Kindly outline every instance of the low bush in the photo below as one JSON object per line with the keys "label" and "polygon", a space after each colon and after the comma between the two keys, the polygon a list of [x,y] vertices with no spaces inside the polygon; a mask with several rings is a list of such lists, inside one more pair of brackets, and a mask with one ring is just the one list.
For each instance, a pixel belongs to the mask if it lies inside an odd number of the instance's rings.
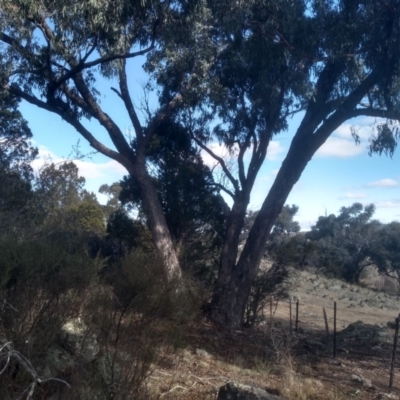
{"label": "low bush", "polygon": [[[155,254],[134,251],[119,261],[119,268],[112,285],[103,283],[98,277],[103,264],[102,260],[88,257],[84,247],[73,241],[62,243],[56,239],[48,237],[40,240],[19,240],[8,236],[0,241],[0,293],[1,299],[0,346],[1,360],[0,399],[12,399],[32,391],[31,399],[74,400],[88,399],[121,400],[144,396],[145,383],[155,365],[162,359],[163,349],[174,349],[183,344],[187,325],[196,314],[199,303],[196,289],[188,284],[167,282]],[[69,342],[61,341],[62,331],[66,325],[77,323],[83,330],[82,349],[74,349]],[[92,354],[90,359],[84,354],[88,345]],[[56,369],[51,366],[49,360],[58,365]],[[65,384],[69,384],[70,388],[66,389]]]}

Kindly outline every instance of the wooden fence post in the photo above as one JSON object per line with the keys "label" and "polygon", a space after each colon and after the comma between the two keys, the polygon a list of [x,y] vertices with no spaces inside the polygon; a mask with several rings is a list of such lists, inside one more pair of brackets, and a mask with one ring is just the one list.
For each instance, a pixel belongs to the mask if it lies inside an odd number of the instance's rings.
{"label": "wooden fence post", "polygon": [[296,313],[295,328],[296,334],[298,333],[298,329],[299,317],[299,300],[297,300],[296,305]]}
{"label": "wooden fence post", "polygon": [[290,319],[290,334],[292,334],[292,300],[290,297],[289,301]]}
{"label": "wooden fence post", "polygon": [[325,324],[325,326],[327,338],[329,337],[329,328],[327,316],[325,308],[323,306],[323,312]]}
{"label": "wooden fence post", "polygon": [[396,354],[398,338],[399,330],[399,321],[400,313],[399,315],[395,321],[396,323],[395,328],[395,332],[393,348],[391,365],[390,376],[389,387],[389,391],[391,391],[393,385],[394,373],[395,364],[396,358]]}
{"label": "wooden fence post", "polygon": [[336,327],[337,309],[337,304],[335,300],[334,303],[334,320],[333,343],[333,358],[336,358],[337,352],[336,334]]}

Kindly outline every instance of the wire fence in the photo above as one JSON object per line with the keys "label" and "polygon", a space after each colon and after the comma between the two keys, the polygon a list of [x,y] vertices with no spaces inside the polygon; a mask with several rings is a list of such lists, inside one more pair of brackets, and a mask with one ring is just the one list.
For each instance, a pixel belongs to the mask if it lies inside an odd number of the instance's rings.
{"label": "wire fence", "polygon": [[[389,377],[389,391],[392,391],[394,380],[394,372],[396,367],[398,338],[399,332],[400,314],[391,317],[382,313],[372,312],[366,312],[358,310],[351,313],[355,318],[348,319],[340,316],[349,312],[349,309],[341,308],[339,302],[334,300],[328,305],[326,301],[324,305],[318,305],[321,311],[319,315],[315,313],[305,312],[303,310],[317,307],[315,303],[306,302],[298,300],[294,301],[290,300],[281,300],[273,302],[271,299],[270,306],[270,316],[271,324],[275,317],[277,310],[281,311],[279,315],[282,315],[282,304],[285,304],[288,313],[290,334],[298,334],[303,326],[314,323],[324,330],[327,338],[332,347],[332,357],[336,359],[338,350],[338,332],[337,328],[339,322],[345,330],[349,325],[361,320],[363,317],[374,318],[381,320],[389,318],[388,324],[390,328],[394,328],[393,343],[391,350],[391,354],[390,363],[388,363]],[[395,311],[389,313],[395,315]],[[320,322],[317,325],[316,321]]]}

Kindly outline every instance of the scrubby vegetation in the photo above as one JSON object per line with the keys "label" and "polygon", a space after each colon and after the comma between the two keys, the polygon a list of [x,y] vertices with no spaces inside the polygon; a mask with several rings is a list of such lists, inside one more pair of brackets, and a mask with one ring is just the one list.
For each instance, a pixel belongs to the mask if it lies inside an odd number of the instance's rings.
{"label": "scrubby vegetation", "polygon": [[[400,283],[400,223],[385,224],[372,219],[376,208],[356,203],[340,210],[338,215],[321,216],[310,233],[302,233],[294,218],[299,207],[285,204],[292,189],[318,150],[342,124],[360,117],[377,118],[369,140],[369,153],[393,155],[400,136],[398,127],[400,103],[399,0],[324,0],[174,1],[47,0],[0,0],[0,243],[0,397],[7,399],[112,399],[145,398],[148,377],[169,350],[181,347],[195,319],[210,318],[216,330],[226,328],[233,332],[265,323],[265,306],[289,296],[291,270],[311,266],[321,273],[357,284],[369,267]],[[85,182],[72,160],[56,164],[49,160],[35,174],[31,166],[38,152],[32,142],[32,132],[18,109],[21,100],[64,119],[98,152],[120,164],[128,173],[121,181],[99,188],[109,201],[103,206],[85,187]],[[288,129],[289,117],[300,117],[285,158],[259,210],[249,211],[251,195],[275,137]],[[144,69],[150,79],[144,90],[147,97],[139,108],[130,93],[132,58],[145,56]],[[129,135],[101,102],[104,80],[132,124]],[[286,386],[296,388],[295,374],[286,373]],[[268,343],[276,350],[277,336]],[[361,140],[356,131],[352,131],[356,144]],[[214,166],[205,165],[205,156],[210,158]],[[154,96],[155,110],[148,99]]]}

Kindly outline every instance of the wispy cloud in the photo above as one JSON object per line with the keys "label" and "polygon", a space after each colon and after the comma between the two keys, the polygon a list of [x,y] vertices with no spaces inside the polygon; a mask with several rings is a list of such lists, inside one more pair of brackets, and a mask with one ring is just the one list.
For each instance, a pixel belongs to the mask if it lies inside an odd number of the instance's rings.
{"label": "wispy cloud", "polygon": [[[224,144],[214,143],[209,143],[208,147],[215,155],[222,158],[225,162],[230,163],[235,162],[239,152],[239,148],[235,145],[231,152]],[[268,150],[266,158],[269,160],[276,160],[279,156],[285,150],[283,146],[277,141],[271,141],[269,144]],[[204,164],[211,168],[217,167],[218,163],[207,151],[203,150],[202,149],[201,154]],[[244,158],[244,162],[249,161],[251,156],[252,148],[251,146],[246,152]]]}
{"label": "wispy cloud", "polygon": [[378,188],[391,188],[399,186],[399,182],[391,178],[386,178],[377,181],[371,182],[366,185],[367,187]]}
{"label": "wispy cloud", "polygon": [[328,138],[324,145],[317,151],[316,156],[321,158],[332,157],[343,158],[347,158],[357,156],[365,152],[366,148],[363,144],[356,145],[354,139],[333,136]]}
{"label": "wispy cloud", "polygon": [[[215,155],[221,158],[226,162],[237,156],[238,152],[238,148],[234,147],[231,153],[226,146],[222,144],[216,143],[209,143],[208,147]],[[204,164],[211,168],[213,168],[219,164],[207,151],[203,150],[201,152],[201,156],[203,160]]]}
{"label": "wispy cloud", "polygon": [[86,180],[102,178],[106,179],[110,176],[122,177],[128,173],[122,165],[113,160],[109,160],[102,163],[96,163],[89,159],[77,160],[70,160],[60,157],[44,146],[38,146],[39,151],[38,156],[30,165],[37,174],[44,165],[50,163],[59,164],[64,162],[73,161],[78,168],[80,176],[83,176]]}
{"label": "wispy cloud", "polygon": [[354,200],[359,199],[364,199],[368,197],[369,196],[365,193],[361,192],[348,192],[350,193],[346,193],[345,195],[338,198],[339,200],[348,199],[352,199]]}
{"label": "wispy cloud", "polygon": [[272,160],[276,160],[281,153],[285,150],[283,146],[277,141],[271,141],[269,145],[267,155],[267,159]]}
{"label": "wispy cloud", "polygon": [[393,200],[377,202],[375,204],[376,208],[396,208],[400,207],[400,199],[395,199]]}

